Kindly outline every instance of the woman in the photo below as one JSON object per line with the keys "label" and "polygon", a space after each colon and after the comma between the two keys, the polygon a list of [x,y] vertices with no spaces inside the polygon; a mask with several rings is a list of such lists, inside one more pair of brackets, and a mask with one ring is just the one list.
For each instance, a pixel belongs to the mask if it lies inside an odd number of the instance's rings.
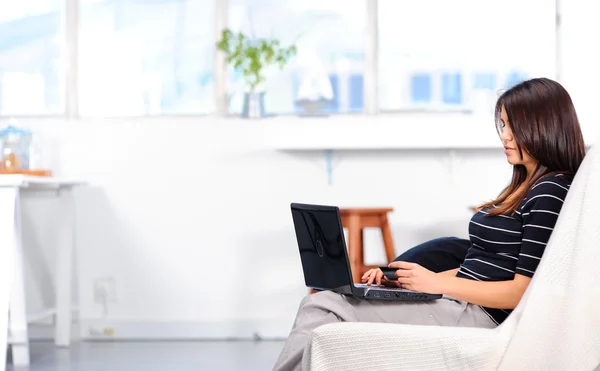
{"label": "woman", "polygon": [[398,261],[390,263],[390,267],[398,268],[395,281],[387,281],[379,269],[369,271],[361,278],[365,284],[390,285],[423,292],[444,294],[443,299],[429,302],[391,302],[362,300],[328,291],[307,296],[302,302],[291,333],[275,366],[276,371],[300,369],[302,354],[312,330],[323,324],[342,321],[382,322],[389,323],[493,328],[503,322],[520,301],[538,265],[555,224],[572,180],[585,155],[585,147],[577,116],[569,94],[559,83],[545,78],[539,78],[522,82],[503,93],[498,100],[495,108],[497,129],[504,146],[508,162],[513,165],[512,181],[497,199],[480,206],[469,225],[470,247],[464,260],[459,268],[439,273],[432,272],[415,263]]}

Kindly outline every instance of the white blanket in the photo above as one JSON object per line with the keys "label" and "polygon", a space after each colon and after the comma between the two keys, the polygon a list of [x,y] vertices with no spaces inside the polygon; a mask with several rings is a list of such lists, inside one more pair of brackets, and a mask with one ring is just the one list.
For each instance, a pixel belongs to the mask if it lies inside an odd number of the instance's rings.
{"label": "white blanket", "polygon": [[304,353],[303,366],[305,370],[544,370],[592,370],[600,364],[600,149],[597,144],[588,153],[572,185],[540,264],[525,294],[518,306],[502,325],[493,330],[466,328],[360,323],[344,323],[321,326],[313,332],[311,343]]}

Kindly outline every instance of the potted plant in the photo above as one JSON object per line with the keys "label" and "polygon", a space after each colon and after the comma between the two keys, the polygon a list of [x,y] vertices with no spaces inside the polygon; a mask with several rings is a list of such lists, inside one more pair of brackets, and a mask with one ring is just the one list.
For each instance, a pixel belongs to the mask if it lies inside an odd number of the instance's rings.
{"label": "potted plant", "polygon": [[283,69],[290,59],[296,55],[297,50],[295,44],[288,47],[282,47],[280,41],[276,39],[263,39],[259,38],[255,39],[250,38],[241,32],[235,33],[228,29],[223,29],[221,38],[216,45],[217,49],[225,53],[228,62],[233,68],[241,71],[247,86],[248,91],[244,97],[244,106],[242,116],[247,117],[259,117],[264,116],[263,93],[257,92],[257,88],[266,81],[265,72],[266,68],[275,65],[279,65],[279,69]]}

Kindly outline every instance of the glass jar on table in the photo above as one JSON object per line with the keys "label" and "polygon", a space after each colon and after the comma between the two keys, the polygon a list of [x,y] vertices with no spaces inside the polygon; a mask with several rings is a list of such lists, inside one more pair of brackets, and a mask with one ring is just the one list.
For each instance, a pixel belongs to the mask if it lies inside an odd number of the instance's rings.
{"label": "glass jar on table", "polygon": [[32,133],[28,130],[17,128],[12,125],[0,130],[0,171],[7,173],[17,173],[23,171],[29,170],[29,151],[32,137]]}

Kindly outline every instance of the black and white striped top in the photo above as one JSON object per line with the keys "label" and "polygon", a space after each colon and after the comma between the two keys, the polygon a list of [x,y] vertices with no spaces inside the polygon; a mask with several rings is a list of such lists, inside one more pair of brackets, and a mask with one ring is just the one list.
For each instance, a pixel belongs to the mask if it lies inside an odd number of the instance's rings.
{"label": "black and white striped top", "polygon": [[[483,281],[495,281],[512,280],[517,273],[528,277],[532,277],[538,265],[554,227],[570,186],[570,180],[561,174],[550,174],[539,179],[527,194],[525,198],[513,215],[486,216],[486,210],[480,211],[473,216],[470,222],[469,231],[471,246],[468,251],[466,257],[457,274],[458,277]],[[502,323],[510,313],[510,310],[495,309],[483,307],[484,311],[498,324]]]}

